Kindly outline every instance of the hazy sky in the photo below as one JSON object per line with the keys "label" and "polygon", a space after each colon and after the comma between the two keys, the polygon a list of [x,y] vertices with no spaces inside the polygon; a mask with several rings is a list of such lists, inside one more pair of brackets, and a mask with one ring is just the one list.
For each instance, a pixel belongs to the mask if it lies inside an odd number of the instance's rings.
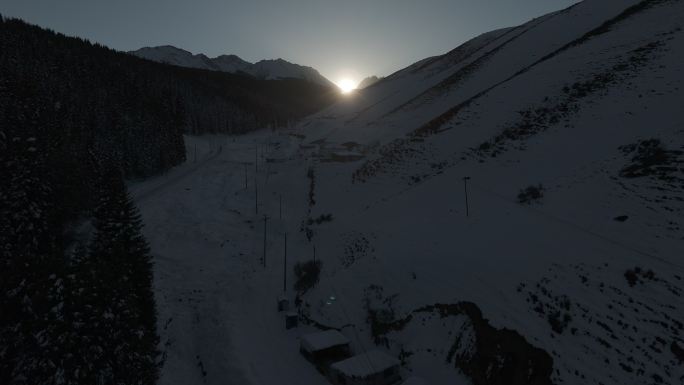
{"label": "hazy sky", "polygon": [[289,61],[314,67],[331,80],[336,81],[345,76],[358,80],[369,75],[387,75],[425,57],[444,53],[470,38],[493,29],[520,24],[534,17],[569,6],[578,0],[278,0],[1,0],[0,11],[4,16],[19,17],[29,22],[67,34],[86,38],[120,50],[133,50],[144,46],[173,45],[195,53],[204,53],[211,57],[232,53],[252,62],[267,58],[282,58]]}

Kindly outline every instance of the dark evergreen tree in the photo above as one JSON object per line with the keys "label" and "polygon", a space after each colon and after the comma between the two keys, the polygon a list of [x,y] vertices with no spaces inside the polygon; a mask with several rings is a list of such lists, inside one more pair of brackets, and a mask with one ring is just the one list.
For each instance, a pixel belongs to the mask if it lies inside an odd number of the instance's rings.
{"label": "dark evergreen tree", "polygon": [[90,313],[84,323],[87,327],[84,334],[90,337],[92,343],[88,348],[88,356],[92,364],[92,379],[114,384],[155,384],[158,374],[158,360],[155,306],[152,287],[152,265],[148,246],[141,232],[142,224],[139,214],[127,192],[120,172],[112,167],[102,175],[100,197],[94,212],[94,236],[87,258],[80,264],[84,283],[89,286],[80,301],[90,304]]}

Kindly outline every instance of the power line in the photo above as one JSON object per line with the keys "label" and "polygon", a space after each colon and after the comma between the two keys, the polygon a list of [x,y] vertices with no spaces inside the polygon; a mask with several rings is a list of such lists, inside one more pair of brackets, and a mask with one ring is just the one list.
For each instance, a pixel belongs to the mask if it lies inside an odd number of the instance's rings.
{"label": "power line", "polygon": [[464,178],[463,176],[464,186],[465,197],[466,213],[467,218],[469,215],[468,195],[467,184],[468,180],[471,179],[469,176],[465,176]]}
{"label": "power line", "polygon": [[284,235],[284,260],[283,264],[284,268],[283,273],[283,292],[286,293],[287,291],[287,232],[285,232]]}
{"label": "power line", "polygon": [[266,258],[267,238],[266,240],[267,232],[267,222],[269,218],[265,213],[263,217],[264,221],[264,226],[263,245],[263,267],[266,268]]}

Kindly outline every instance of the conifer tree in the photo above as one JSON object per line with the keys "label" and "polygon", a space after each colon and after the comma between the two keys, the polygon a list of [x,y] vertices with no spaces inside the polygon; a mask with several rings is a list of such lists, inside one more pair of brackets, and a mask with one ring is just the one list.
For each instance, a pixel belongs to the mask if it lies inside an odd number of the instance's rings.
{"label": "conifer tree", "polygon": [[110,168],[102,174],[100,186],[101,193],[94,211],[94,221],[95,233],[84,269],[90,274],[88,280],[93,287],[89,292],[89,302],[93,307],[92,319],[86,322],[95,342],[90,353],[97,357],[95,370],[109,383],[120,384],[154,384],[158,376],[157,352],[156,313],[152,287],[152,267],[149,247],[142,234],[142,223],[138,212],[126,189],[121,173],[114,168]]}

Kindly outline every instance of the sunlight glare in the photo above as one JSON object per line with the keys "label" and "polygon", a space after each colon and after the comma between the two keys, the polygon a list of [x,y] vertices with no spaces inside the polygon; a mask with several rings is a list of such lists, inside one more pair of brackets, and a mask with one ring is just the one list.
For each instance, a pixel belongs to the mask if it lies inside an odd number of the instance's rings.
{"label": "sunlight glare", "polygon": [[349,78],[343,78],[337,82],[337,85],[340,89],[343,94],[347,94],[356,89],[358,82],[355,81]]}

